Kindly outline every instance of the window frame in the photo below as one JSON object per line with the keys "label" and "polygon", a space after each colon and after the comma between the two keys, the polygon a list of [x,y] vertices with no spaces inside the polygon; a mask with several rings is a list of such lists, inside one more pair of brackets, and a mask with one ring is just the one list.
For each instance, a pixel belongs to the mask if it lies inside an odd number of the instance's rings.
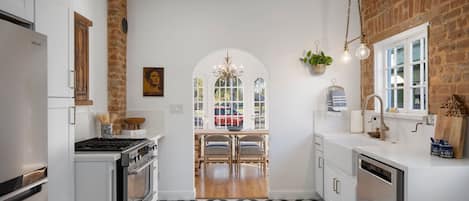
{"label": "window frame", "polygon": [[[388,94],[388,90],[393,89],[394,97],[394,108],[397,108],[397,89],[403,89],[403,108],[398,108],[398,114],[415,115],[428,115],[428,71],[429,67],[428,52],[428,27],[429,23],[425,23],[418,26],[397,34],[391,37],[374,44],[374,85],[375,93],[383,97],[385,108],[391,108],[391,102],[389,102]],[[389,89],[389,81],[388,72],[389,68],[394,69],[394,75],[397,75],[397,69],[400,67],[404,67],[404,83],[403,87],[398,87],[397,83]],[[397,50],[399,46],[403,46],[404,52],[404,62],[401,66],[395,62],[396,65],[389,66],[388,59],[388,50],[393,49],[397,62]],[[420,60],[415,62],[412,61],[413,42],[420,39],[421,52],[420,53]],[[413,109],[413,88],[420,88],[420,109]],[[420,81],[419,85],[413,86],[413,66],[418,63],[420,64]],[[375,106],[380,103],[375,102]]]}
{"label": "window frame", "polygon": [[[253,93],[253,103],[254,125],[254,129],[257,130],[265,129],[267,128],[266,121],[267,106],[266,101],[266,90],[266,82],[264,78],[262,77],[258,77],[254,80]],[[256,97],[256,92],[257,88],[256,83],[258,80],[262,82],[260,90],[261,89],[262,91],[258,93],[260,97]],[[260,108],[259,109],[259,113],[260,114],[256,115],[256,104],[258,104]],[[258,118],[260,122],[263,118],[263,120],[262,124],[257,124],[255,123]],[[261,104],[264,108],[264,112],[262,112],[262,109]],[[262,97],[263,95],[263,100],[260,100],[261,95]],[[255,98],[260,98],[257,100]]]}
{"label": "window frame", "polygon": [[[206,103],[205,105],[204,83],[204,79],[203,79],[199,77],[195,77],[194,79],[193,77],[193,93],[194,91],[193,98],[193,116],[194,120],[193,125],[195,129],[203,129],[205,124],[205,111]],[[201,118],[201,123],[200,125],[196,123],[195,118],[198,118],[196,117]],[[195,93],[200,94],[201,96],[201,100],[198,100]],[[197,114],[197,111],[201,111],[202,114],[200,115]],[[199,86],[198,83],[200,80],[201,84]],[[199,104],[203,105],[199,108]]]}
{"label": "window frame", "polygon": [[[245,100],[244,87],[243,80],[239,77],[234,78],[225,79],[224,85],[218,83],[224,78],[216,78],[213,87],[213,104],[211,109],[213,114],[213,123],[215,129],[226,129],[229,127],[227,121],[228,117],[230,117],[230,123],[232,126],[234,117],[237,119],[242,118],[243,122],[242,126],[244,127],[245,115]],[[218,108],[219,112],[223,109],[224,113],[217,116],[223,116],[225,124],[224,126],[216,125],[216,109],[218,103],[218,107],[223,107],[225,108]],[[229,91],[230,96],[230,100],[226,99],[222,100],[220,94],[216,94],[217,88],[220,92],[221,90],[225,91],[225,95]],[[236,100],[231,97],[235,88],[237,93]],[[230,110],[229,114],[227,114],[226,105],[230,105]],[[243,112],[240,115],[239,108],[242,105]],[[237,105],[236,114],[234,114],[235,109],[233,105]],[[219,100],[217,102],[217,95]],[[239,122],[236,123],[239,125]],[[220,105],[224,104],[224,106]],[[221,123],[220,121],[217,123]]]}

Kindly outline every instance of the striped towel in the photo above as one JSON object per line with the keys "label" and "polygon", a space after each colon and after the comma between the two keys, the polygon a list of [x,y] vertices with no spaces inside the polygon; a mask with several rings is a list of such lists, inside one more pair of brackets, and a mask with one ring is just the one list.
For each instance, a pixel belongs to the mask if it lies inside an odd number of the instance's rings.
{"label": "striped towel", "polygon": [[327,96],[328,103],[328,111],[334,112],[338,112],[347,110],[347,103],[346,98],[345,91],[343,87],[333,86],[328,88],[328,98]]}

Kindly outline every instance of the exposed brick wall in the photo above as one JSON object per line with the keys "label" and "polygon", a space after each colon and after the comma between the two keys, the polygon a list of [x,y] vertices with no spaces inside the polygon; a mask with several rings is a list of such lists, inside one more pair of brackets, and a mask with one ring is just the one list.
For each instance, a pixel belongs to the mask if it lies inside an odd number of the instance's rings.
{"label": "exposed brick wall", "polygon": [[[456,94],[464,96],[466,100],[466,105],[469,105],[469,0],[362,0],[362,10],[364,23],[363,28],[366,37],[366,41],[372,49],[372,44],[391,36],[426,22],[430,22],[429,33],[429,111],[433,113],[437,113],[441,104],[452,94]],[[361,79],[362,101],[366,95],[372,94],[374,90],[373,81],[373,53],[369,58],[362,62],[361,69],[362,81]]]}
{"label": "exposed brick wall", "polygon": [[118,119],[113,123],[115,133],[120,133],[121,129],[122,129],[123,119],[126,115],[126,71],[127,39],[127,35],[122,30],[121,25],[122,19],[127,17],[127,0],[108,0],[108,109],[111,114],[117,115]]}

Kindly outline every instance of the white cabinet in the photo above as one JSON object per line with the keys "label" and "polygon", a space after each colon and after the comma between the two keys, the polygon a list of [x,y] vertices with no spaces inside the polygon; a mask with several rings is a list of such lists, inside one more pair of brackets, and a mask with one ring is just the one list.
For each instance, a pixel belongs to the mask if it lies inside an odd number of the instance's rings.
{"label": "white cabinet", "polygon": [[75,170],[76,184],[76,192],[75,201],[116,201],[116,162],[112,160],[92,160],[86,161],[80,160],[82,161],[76,161],[75,164],[76,172]]}
{"label": "white cabinet", "polygon": [[342,170],[338,169],[333,166],[331,166],[326,162],[324,166],[324,201],[356,201],[356,181],[355,177],[347,175]]}
{"label": "white cabinet", "polygon": [[9,15],[12,15],[16,17],[22,18],[22,19],[30,22],[34,22],[34,0],[1,0],[0,3],[0,10]]}
{"label": "white cabinet", "polygon": [[153,192],[155,193],[153,199],[151,200],[155,201],[158,201],[158,187],[159,175],[159,171],[158,160],[156,160],[153,165],[154,165],[153,176]]}
{"label": "white cabinet", "polygon": [[314,170],[315,176],[315,187],[316,193],[321,197],[319,198],[324,198],[324,159],[323,148],[322,143],[323,145],[323,140],[322,136],[319,136],[315,135],[314,138],[314,146],[315,154],[314,152],[315,160],[315,166]]}
{"label": "white cabinet", "polygon": [[70,0],[36,0],[36,24],[35,22],[36,31],[41,33],[47,35],[48,39],[48,86],[48,97],[74,97],[74,59],[73,50],[74,46],[73,21],[73,11]]}
{"label": "white cabinet", "polygon": [[49,201],[56,201],[73,200],[74,196],[74,137],[75,111],[73,99],[49,99],[48,104],[48,180],[49,178],[48,187]]}
{"label": "white cabinet", "polygon": [[[154,170],[153,171],[153,189],[154,195],[152,201],[158,201],[159,193],[158,189],[159,185],[159,160],[156,160],[153,165]],[[153,153],[153,155],[159,158],[159,154],[158,156],[160,146],[159,141],[161,138],[161,136],[156,136],[158,137],[149,138],[154,141],[157,147]]]}

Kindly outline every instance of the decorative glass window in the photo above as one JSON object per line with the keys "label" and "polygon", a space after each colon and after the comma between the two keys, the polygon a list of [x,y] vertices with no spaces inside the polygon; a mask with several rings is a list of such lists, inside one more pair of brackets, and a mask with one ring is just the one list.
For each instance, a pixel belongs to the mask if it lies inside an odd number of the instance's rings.
{"label": "decorative glass window", "polygon": [[244,122],[244,115],[243,88],[242,81],[238,78],[234,78],[226,79],[220,78],[215,82],[214,97],[214,124],[216,128],[242,127]]}
{"label": "decorative glass window", "polygon": [[204,102],[203,89],[203,80],[200,78],[194,78],[194,84],[193,82],[194,92],[194,102],[193,100],[194,106],[193,110],[194,114],[194,128],[197,129],[202,129],[204,126],[204,107],[203,100]]}
{"label": "decorative glass window", "polygon": [[428,102],[428,84],[427,79],[428,75],[427,46],[427,25],[425,24],[409,30],[408,30],[376,44],[375,45],[375,90],[378,94],[382,95],[386,102],[387,111],[396,111],[406,113],[426,113]]}
{"label": "decorative glass window", "polygon": [[263,78],[257,78],[254,82],[254,121],[255,129],[265,129],[266,127],[266,122],[265,124],[266,119],[266,115],[265,88],[265,82]]}

